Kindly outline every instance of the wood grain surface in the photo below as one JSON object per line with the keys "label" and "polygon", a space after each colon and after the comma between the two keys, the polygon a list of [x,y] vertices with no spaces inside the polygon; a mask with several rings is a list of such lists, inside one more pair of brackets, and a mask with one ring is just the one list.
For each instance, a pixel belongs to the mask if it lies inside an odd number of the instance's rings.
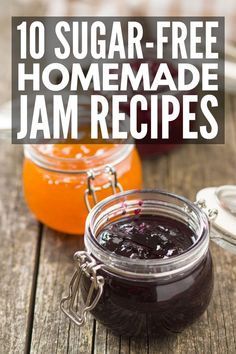
{"label": "wood grain surface", "polygon": [[22,157],[21,159],[21,149],[11,146],[4,142],[0,144],[0,241],[0,320],[0,353],[23,353],[29,335],[30,329],[28,322],[31,315],[34,292],[35,271],[38,248],[39,244],[38,224],[28,212],[22,199],[21,170]]}
{"label": "wood grain surface", "polygon": [[[0,226],[1,240],[0,255],[1,285],[0,308],[1,322],[0,353],[35,353],[124,354],[189,353],[236,353],[236,282],[236,257],[213,244],[211,246],[215,268],[215,287],[213,297],[209,307],[200,320],[179,335],[167,338],[152,338],[144,334],[144,338],[129,339],[115,336],[89,316],[85,327],[79,329],[69,322],[61,312],[59,308],[60,299],[67,289],[73,270],[72,256],[75,251],[83,248],[83,237],[64,235],[37,224],[32,215],[28,212],[23,200],[21,181],[22,146],[11,146],[4,141],[0,143],[0,164],[1,168],[0,179]],[[169,155],[143,162],[144,180],[145,187],[165,189],[185,196],[194,200],[197,191],[205,186],[235,183],[236,153],[236,97],[227,97],[226,130],[226,145],[188,145],[182,146]]]}

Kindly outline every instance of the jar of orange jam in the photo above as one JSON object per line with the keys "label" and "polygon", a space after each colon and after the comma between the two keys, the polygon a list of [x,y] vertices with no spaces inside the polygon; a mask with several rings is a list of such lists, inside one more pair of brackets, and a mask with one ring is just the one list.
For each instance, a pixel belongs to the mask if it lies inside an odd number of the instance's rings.
{"label": "jar of orange jam", "polygon": [[140,160],[134,145],[130,144],[82,144],[50,144],[24,145],[25,158],[23,171],[24,191],[26,201],[30,209],[39,221],[58,231],[73,234],[83,234],[85,221],[88,211],[94,204],[113,193],[123,190],[140,189],[142,184],[142,176]]}

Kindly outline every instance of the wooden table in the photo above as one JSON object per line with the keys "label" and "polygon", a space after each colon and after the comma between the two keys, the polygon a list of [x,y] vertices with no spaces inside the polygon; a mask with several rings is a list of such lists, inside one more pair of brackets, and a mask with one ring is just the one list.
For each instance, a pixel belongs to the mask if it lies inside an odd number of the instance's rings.
{"label": "wooden table", "polygon": [[[22,163],[22,146],[13,146],[3,140],[0,144],[0,235],[1,239],[0,258],[1,291],[0,302],[1,334],[0,353],[42,353],[46,354],[61,353],[131,354],[182,353],[210,353],[215,354],[236,353],[236,257],[213,244],[211,246],[215,267],[215,289],[209,308],[199,321],[177,336],[164,339],[150,338],[127,339],[114,336],[90,316],[85,327],[78,329],[61,313],[59,306],[62,295],[66,292],[73,269],[72,254],[83,247],[83,238],[78,236],[69,236],[55,232],[38,223],[27,209],[23,200],[21,179]],[[154,160],[143,162],[144,180],[145,187],[164,189],[178,193],[194,200],[197,191],[207,185],[236,184],[236,97],[227,97],[226,108],[226,145],[185,145],[171,154]]]}

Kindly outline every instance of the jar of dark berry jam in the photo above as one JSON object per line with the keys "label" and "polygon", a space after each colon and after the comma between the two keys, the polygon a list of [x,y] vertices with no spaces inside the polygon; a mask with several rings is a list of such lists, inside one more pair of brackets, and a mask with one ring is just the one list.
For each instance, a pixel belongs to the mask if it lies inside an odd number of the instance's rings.
{"label": "jar of dark berry jam", "polygon": [[[75,261],[77,269],[70,283],[69,295],[61,301],[61,307],[64,313],[79,326],[85,323],[87,313],[91,312],[98,321],[117,334],[128,336],[140,335],[147,332],[154,335],[176,333],[180,332],[187,326],[195,321],[206,309],[212,296],[213,284],[213,271],[211,255],[209,250],[210,228],[214,230],[213,234],[217,237],[218,233],[215,221],[218,217],[217,209],[208,209],[202,200],[195,203],[177,195],[156,190],[145,190],[143,191],[130,191],[112,196],[98,203],[92,210],[87,218],[85,234],[85,251],[75,253]],[[235,249],[235,240],[223,236],[223,244]],[[82,296],[84,305],[78,306],[78,296]],[[203,190],[203,196],[207,191]]]}

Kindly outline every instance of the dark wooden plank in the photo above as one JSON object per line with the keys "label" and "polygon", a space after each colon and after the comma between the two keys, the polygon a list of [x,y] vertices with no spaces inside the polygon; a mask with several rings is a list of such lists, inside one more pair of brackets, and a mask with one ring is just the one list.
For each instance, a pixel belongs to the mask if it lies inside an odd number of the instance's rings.
{"label": "dark wooden plank", "polygon": [[130,341],[130,354],[135,354],[137,353],[141,354],[145,354],[149,352],[149,340],[147,336],[148,335],[144,333],[143,338],[142,336],[138,337],[131,338]]}
{"label": "dark wooden plank", "polygon": [[83,238],[80,236],[72,236],[60,234],[49,229],[45,228],[43,235],[36,299],[31,351],[33,353],[77,353],[86,354],[91,352],[93,327],[94,322],[91,316],[88,316],[88,321],[85,327],[79,329],[69,322],[69,321],[60,310],[60,301],[63,295],[68,289],[68,284],[73,272],[74,266],[72,262],[72,257],[75,251],[83,247]]}
{"label": "dark wooden plank", "polygon": [[130,352],[130,339],[128,338],[120,337],[120,354],[129,354]]}
{"label": "dark wooden plank", "polygon": [[[31,315],[30,311],[31,293],[35,267],[35,259],[37,255],[38,235],[38,224],[29,213],[23,201],[21,177],[22,151],[22,146],[11,146],[7,141],[0,141],[0,164],[1,168],[0,177],[0,233],[1,237],[0,258],[0,286],[1,290],[0,303],[0,351],[3,353],[23,353],[25,348],[25,344],[28,337],[30,337],[30,319]],[[29,320],[29,327],[27,330],[28,324]]]}
{"label": "dark wooden plank", "polygon": [[109,354],[119,354],[120,352],[120,339],[119,337],[114,335],[108,330],[107,333],[107,349],[106,353]]}
{"label": "dark wooden plank", "polygon": [[107,334],[108,330],[105,329],[102,325],[97,322],[96,323],[96,328],[94,342],[94,354],[102,354],[107,352]]}
{"label": "dark wooden plank", "polygon": [[168,190],[169,186],[169,155],[166,155],[159,157],[148,160],[145,160],[142,162],[143,170],[144,188],[150,188],[157,189]]}

